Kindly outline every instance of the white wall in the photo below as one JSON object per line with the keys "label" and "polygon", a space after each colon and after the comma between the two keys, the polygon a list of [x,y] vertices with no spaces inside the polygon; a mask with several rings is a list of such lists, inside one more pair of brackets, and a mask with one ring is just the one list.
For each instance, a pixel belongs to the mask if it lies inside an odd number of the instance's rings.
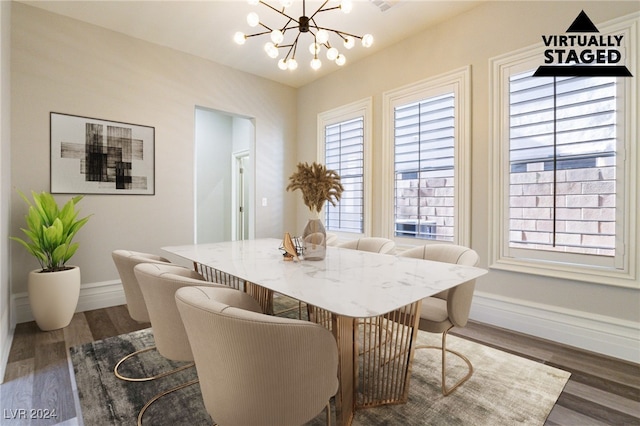
{"label": "white wall", "polygon": [[[256,237],[282,237],[284,224],[292,221],[292,205],[283,198],[287,177],[285,165],[294,164],[295,146],[295,89],[231,69],[208,61],[18,3],[13,3],[11,53],[11,145],[12,153],[11,178],[13,190],[49,190],[49,115],[51,111],[151,126],[155,127],[155,151],[156,195],[150,196],[87,195],[80,204],[81,213],[94,215],[78,236],[80,249],[71,262],[82,268],[82,294],[99,293],[101,288],[117,291],[118,276],[111,258],[111,250],[121,248],[159,253],[161,246],[192,243],[194,239],[194,110],[198,106],[254,118],[256,129],[256,197],[269,197],[268,207],[260,207],[255,232]],[[38,266],[22,247],[11,243],[11,285],[19,309],[26,311],[26,274]],[[19,234],[26,208],[12,189],[10,235]],[[10,194],[2,193],[3,204]],[[61,203],[69,196],[57,196]],[[2,241],[8,236],[3,228]],[[8,139],[3,131],[3,143]]]}
{"label": "white wall", "polygon": [[0,242],[0,384],[3,380],[6,362],[8,358],[11,342],[13,325],[11,319],[9,274],[10,266],[9,239],[4,237],[8,234],[10,216],[9,211],[9,195],[11,191],[10,160],[10,153],[11,149],[10,142],[10,56],[11,2],[1,1],[0,6],[0,233],[1,237]]}
{"label": "white wall", "polygon": [[[316,127],[317,114],[367,97],[373,96],[373,234],[385,235],[379,214],[381,210],[380,197],[374,188],[382,188],[382,161],[380,152],[382,127],[382,96],[383,92],[469,65],[472,73],[472,196],[471,205],[472,247],[481,255],[482,267],[488,268],[490,207],[489,202],[489,125],[491,120],[489,104],[489,58],[540,43],[542,34],[563,33],[583,8],[596,24],[640,10],[639,2],[594,2],[590,1],[518,2],[495,1],[486,3],[387,49],[302,88],[298,91],[298,161],[313,161],[316,155]],[[492,270],[478,281],[472,316],[477,319],[640,362],[640,290]],[[298,225],[306,219],[304,208],[298,208]]]}

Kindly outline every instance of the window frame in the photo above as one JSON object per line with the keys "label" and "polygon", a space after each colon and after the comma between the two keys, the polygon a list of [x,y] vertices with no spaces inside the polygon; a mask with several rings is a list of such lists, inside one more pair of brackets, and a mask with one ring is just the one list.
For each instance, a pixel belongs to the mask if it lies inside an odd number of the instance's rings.
{"label": "window frame", "polygon": [[[363,117],[363,212],[362,225],[363,233],[336,231],[330,231],[336,234],[339,238],[350,239],[371,235],[372,223],[371,217],[372,193],[371,189],[372,185],[371,163],[372,129],[371,125],[372,117],[373,101],[371,97],[370,97],[326,111],[319,113],[317,117],[317,158],[320,163],[325,164],[325,154],[326,146],[325,131],[326,127],[354,119],[359,117]],[[324,206],[320,214],[324,223],[325,211]]]}
{"label": "window frame", "polygon": [[[541,43],[490,59],[490,108],[493,118],[490,122],[490,208],[495,214],[490,222],[490,236],[489,267],[494,269],[633,288],[639,288],[637,273],[638,253],[638,220],[632,212],[638,210],[638,198],[636,194],[639,189],[637,168],[640,164],[639,152],[634,142],[637,138],[637,105],[638,91],[637,78],[618,78],[620,101],[624,108],[618,119],[624,123],[624,135],[618,140],[616,176],[616,247],[617,255],[609,261],[595,261],[594,255],[557,253],[552,251],[513,248],[509,246],[509,181],[510,177],[509,154],[509,76],[538,67],[542,62],[544,46]],[[625,34],[627,65],[633,75],[637,75],[637,48],[640,44],[637,30],[638,16],[631,19],[627,17],[599,27],[601,33]]]}
{"label": "window frame", "polygon": [[[471,66],[469,65],[443,74],[401,87],[383,93],[383,131],[382,156],[385,187],[382,197],[382,220],[385,236],[395,241],[398,247],[409,247],[418,245],[451,243],[470,247],[470,218],[471,170]],[[440,95],[454,91],[455,102],[454,113],[455,117],[454,170],[454,232],[453,241],[444,241],[416,238],[399,237],[395,235],[395,125],[394,110],[397,106]]]}

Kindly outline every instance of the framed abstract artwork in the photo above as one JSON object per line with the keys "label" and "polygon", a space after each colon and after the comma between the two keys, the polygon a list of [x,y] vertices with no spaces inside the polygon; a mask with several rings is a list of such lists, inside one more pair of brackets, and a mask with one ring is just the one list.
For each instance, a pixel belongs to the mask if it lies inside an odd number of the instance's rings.
{"label": "framed abstract artwork", "polygon": [[50,117],[51,169],[51,193],[88,194],[120,194],[153,195],[155,191],[155,128],[151,127],[51,112]]}

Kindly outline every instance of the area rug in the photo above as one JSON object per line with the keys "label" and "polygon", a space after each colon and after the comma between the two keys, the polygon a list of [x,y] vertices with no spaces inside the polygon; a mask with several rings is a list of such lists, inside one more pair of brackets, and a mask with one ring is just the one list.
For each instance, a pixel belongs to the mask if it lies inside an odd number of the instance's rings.
{"label": "area rug", "polygon": [[[421,349],[416,351],[411,378],[408,403],[357,410],[352,424],[359,426],[386,425],[543,425],[546,419],[569,378],[570,373],[453,336],[448,337],[448,347],[466,354],[475,367],[474,375],[451,395],[444,397],[440,389],[440,353],[436,350]],[[84,424],[89,426],[100,425],[135,425],[139,410],[151,398],[158,393],[197,377],[194,368],[150,382],[133,383],[120,380],[113,375],[113,368],[117,361],[132,351],[154,345],[151,329],[147,329],[70,348]],[[199,388],[196,384],[165,396],[145,413],[143,424],[157,426],[172,425],[212,425],[213,421],[204,408]],[[149,351],[128,362],[120,372],[132,375],[153,374],[182,364],[167,361],[155,351]],[[449,384],[463,375],[464,364],[455,362],[455,357],[448,357]],[[439,336],[419,331],[418,344],[439,344]],[[325,412],[310,422],[308,426],[325,425]]]}

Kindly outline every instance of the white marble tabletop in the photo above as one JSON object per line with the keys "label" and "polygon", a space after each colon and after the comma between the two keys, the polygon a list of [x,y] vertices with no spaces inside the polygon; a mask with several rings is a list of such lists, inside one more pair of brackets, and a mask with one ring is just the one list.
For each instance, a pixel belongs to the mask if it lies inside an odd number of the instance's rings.
{"label": "white marble tabletop", "polygon": [[338,248],[328,246],[325,260],[318,261],[285,261],[280,250],[281,241],[277,239],[257,239],[230,242],[163,247],[164,251],[214,268],[282,294],[341,315],[359,318],[379,316],[485,274],[486,270],[480,268]]}

